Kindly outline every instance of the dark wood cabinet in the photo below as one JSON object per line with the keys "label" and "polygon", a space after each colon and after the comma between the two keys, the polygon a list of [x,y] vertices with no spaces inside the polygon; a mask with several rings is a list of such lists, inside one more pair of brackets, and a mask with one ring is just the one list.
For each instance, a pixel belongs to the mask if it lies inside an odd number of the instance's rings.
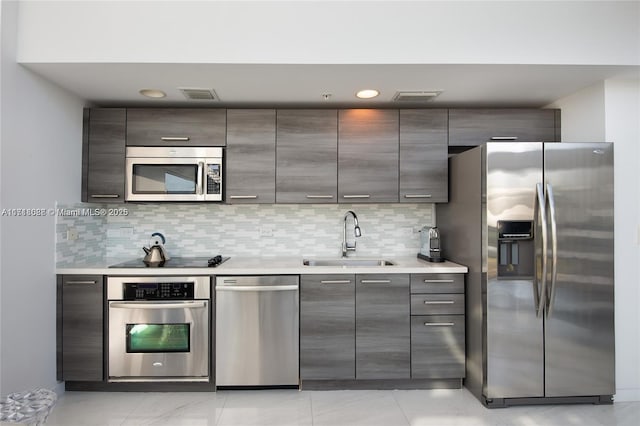
{"label": "dark wood cabinet", "polygon": [[103,356],[104,352],[103,339],[104,326],[103,321],[104,298],[103,283],[103,277],[98,275],[64,275],[61,279],[59,291],[60,327],[59,327],[61,350],[61,358],[62,380],[71,381],[102,381],[104,376],[103,367]]}
{"label": "dark wood cabinet", "polygon": [[239,109],[235,110],[228,110],[227,115],[226,183],[226,194],[225,198],[227,203],[275,203],[275,191],[276,119],[276,111],[272,109]]}
{"label": "dark wood cabinet", "polygon": [[560,110],[554,109],[530,109],[507,108],[503,109],[449,109],[449,146],[476,146],[488,141],[551,142],[560,140]]}
{"label": "dark wood cabinet", "polygon": [[84,110],[83,119],[82,183],[81,188],[81,201],[86,202],[123,203],[125,199],[125,166],[126,112],[125,108],[93,108]]}
{"label": "dark wood cabinet", "polygon": [[356,379],[408,379],[412,376],[410,370],[411,364],[410,355],[411,351],[410,330],[410,282],[409,275],[403,274],[364,274],[356,276]]}
{"label": "dark wood cabinet", "polygon": [[338,203],[387,202],[398,202],[398,195],[399,127],[399,111],[395,109],[386,110],[378,109],[347,109],[338,111]]}
{"label": "dark wood cabinet", "polygon": [[399,111],[399,157],[399,201],[414,203],[427,202],[448,202],[448,147],[447,143],[448,125],[448,114],[446,109],[404,109]]}
{"label": "dark wood cabinet", "polygon": [[277,138],[276,203],[337,203],[337,162],[338,146],[337,123],[337,110],[290,110],[285,109],[277,111]]}
{"label": "dark wood cabinet", "polygon": [[416,379],[461,379],[465,377],[465,341],[464,274],[411,274],[411,378]]}
{"label": "dark wood cabinet", "polygon": [[305,380],[352,380],[356,378],[355,359],[355,276],[350,274],[333,274],[329,275],[301,275],[300,285],[300,379]]}
{"label": "dark wood cabinet", "polygon": [[127,113],[127,146],[224,146],[226,142],[226,110],[207,108],[200,109],[190,108],[128,108]]}

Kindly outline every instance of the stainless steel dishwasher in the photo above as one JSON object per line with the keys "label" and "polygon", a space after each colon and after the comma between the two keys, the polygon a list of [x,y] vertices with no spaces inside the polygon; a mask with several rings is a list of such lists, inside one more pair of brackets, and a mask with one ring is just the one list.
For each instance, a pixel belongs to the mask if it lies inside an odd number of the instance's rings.
{"label": "stainless steel dishwasher", "polygon": [[249,276],[227,277],[221,276],[216,278],[216,343],[215,378],[216,386],[299,386],[299,276]]}

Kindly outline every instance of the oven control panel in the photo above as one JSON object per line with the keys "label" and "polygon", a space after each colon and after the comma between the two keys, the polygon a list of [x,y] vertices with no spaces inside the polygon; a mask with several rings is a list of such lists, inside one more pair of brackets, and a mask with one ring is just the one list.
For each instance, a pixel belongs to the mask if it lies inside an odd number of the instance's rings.
{"label": "oven control panel", "polygon": [[171,282],[137,283],[125,283],[123,285],[123,300],[194,300],[194,282]]}

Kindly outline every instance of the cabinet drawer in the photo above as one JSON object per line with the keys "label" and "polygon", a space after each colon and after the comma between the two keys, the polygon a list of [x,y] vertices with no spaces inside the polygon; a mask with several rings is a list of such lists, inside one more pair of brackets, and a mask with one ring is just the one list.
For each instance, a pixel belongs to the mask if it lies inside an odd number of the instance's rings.
{"label": "cabinet drawer", "polygon": [[134,108],[127,110],[127,146],[226,146],[226,109],[184,109],[162,108]]}
{"label": "cabinet drawer", "polygon": [[465,317],[461,315],[441,315],[436,316],[411,316],[411,378],[420,378],[443,379],[448,378],[463,378],[465,374]]}
{"label": "cabinet drawer", "polygon": [[464,293],[464,274],[411,274],[411,293]]}
{"label": "cabinet drawer", "polygon": [[452,315],[464,315],[464,294],[459,293],[455,294],[411,294],[411,315],[436,315],[441,314]]}

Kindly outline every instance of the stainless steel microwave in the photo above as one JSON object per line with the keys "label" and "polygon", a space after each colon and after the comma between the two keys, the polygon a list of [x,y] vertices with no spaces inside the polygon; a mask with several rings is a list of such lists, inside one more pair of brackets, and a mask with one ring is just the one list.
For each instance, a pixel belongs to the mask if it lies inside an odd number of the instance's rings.
{"label": "stainless steel microwave", "polygon": [[126,201],[222,201],[223,197],[222,181],[223,149],[218,147],[126,147]]}

